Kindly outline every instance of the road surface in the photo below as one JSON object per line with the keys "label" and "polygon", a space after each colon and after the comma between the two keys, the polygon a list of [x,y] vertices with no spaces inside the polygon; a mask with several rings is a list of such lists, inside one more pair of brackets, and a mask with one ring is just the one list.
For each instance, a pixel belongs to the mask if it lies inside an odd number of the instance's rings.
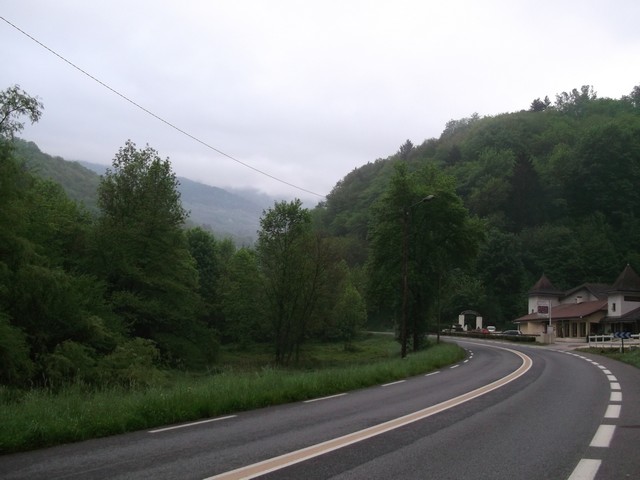
{"label": "road surface", "polygon": [[216,479],[245,478],[286,479],[488,479],[531,480],[568,479],[575,480],[640,478],[640,456],[636,455],[640,437],[640,370],[605,358],[540,347],[518,346],[506,342],[458,341],[468,351],[465,360],[434,373],[327,398],[262,409],[229,416],[0,457],[0,479]]}

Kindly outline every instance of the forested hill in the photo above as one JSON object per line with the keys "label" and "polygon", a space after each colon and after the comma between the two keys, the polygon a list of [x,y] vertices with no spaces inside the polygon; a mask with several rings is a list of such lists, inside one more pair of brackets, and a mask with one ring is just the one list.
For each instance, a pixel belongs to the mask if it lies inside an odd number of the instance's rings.
{"label": "forested hill", "polygon": [[[522,301],[524,293],[543,272],[560,288],[569,288],[587,281],[611,283],[628,262],[636,269],[640,269],[640,86],[620,99],[599,98],[590,86],[556,95],[556,101],[536,99],[526,111],[483,117],[477,115],[448,122],[440,137],[427,140],[416,147],[408,140],[396,154],[355,169],[336,185],[321,208],[315,212],[323,227],[331,234],[346,237],[351,253],[366,249],[370,207],[384,190],[393,171],[393,164],[404,160],[413,171],[430,164],[455,179],[458,193],[471,213],[485,219],[489,235],[478,262],[477,276],[491,291],[488,296],[517,293],[512,314],[518,314],[515,304]],[[353,262],[365,259],[352,254]]]}
{"label": "forested hill", "polygon": [[[220,237],[231,237],[237,244],[248,245],[254,241],[259,227],[259,219],[263,210],[271,206],[274,200],[264,195],[244,195],[238,192],[233,193],[220,188],[199,183],[183,177],[178,177],[183,207],[190,212],[189,221],[194,224],[204,226]],[[16,155],[22,159],[33,172],[42,177],[50,179],[60,184],[72,199],[83,204],[91,213],[97,213],[97,188],[100,181],[100,175],[105,172],[107,166],[83,162],[68,161],[60,157],[55,157],[42,152],[35,143],[15,139]]]}

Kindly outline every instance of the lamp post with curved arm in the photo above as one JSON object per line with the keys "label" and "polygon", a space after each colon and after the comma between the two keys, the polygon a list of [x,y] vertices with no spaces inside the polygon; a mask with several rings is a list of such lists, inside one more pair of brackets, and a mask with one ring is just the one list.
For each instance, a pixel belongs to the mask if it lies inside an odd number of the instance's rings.
{"label": "lamp post with curved arm", "polygon": [[436,195],[429,195],[403,209],[403,236],[402,251],[403,273],[403,287],[402,310],[402,314],[400,330],[401,352],[401,358],[405,358],[407,353],[407,314],[408,292],[408,232],[410,221],[411,210],[415,207],[423,203],[434,199]]}

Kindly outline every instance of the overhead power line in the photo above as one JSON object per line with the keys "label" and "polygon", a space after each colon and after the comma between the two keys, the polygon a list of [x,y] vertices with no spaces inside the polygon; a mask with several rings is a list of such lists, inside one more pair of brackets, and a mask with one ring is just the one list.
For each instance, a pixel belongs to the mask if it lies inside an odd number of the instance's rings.
{"label": "overhead power line", "polygon": [[110,91],[129,103],[173,129],[213,151],[241,165],[273,180],[318,197],[324,198],[325,196],[296,185],[268,173],[240,160],[193,135],[146,108],[115,89],[61,55],[5,18],[0,16],[3,21],[60,59],[72,67]]}

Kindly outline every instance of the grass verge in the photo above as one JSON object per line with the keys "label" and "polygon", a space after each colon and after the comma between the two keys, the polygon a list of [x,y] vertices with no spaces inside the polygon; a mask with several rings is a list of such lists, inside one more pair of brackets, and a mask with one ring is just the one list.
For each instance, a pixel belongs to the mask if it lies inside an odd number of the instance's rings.
{"label": "grass verge", "polygon": [[[78,385],[55,394],[39,390],[17,393],[0,390],[0,454],[22,451],[193,420],[213,417],[273,405],[330,395],[409,377],[437,369],[455,362],[464,357],[464,351],[456,345],[441,343],[403,359],[390,357],[392,349],[386,341],[382,341],[376,355],[347,356],[348,361],[341,359],[341,354],[319,350],[311,354],[319,357],[314,361],[322,367],[312,370],[309,363],[304,370],[268,368],[255,368],[245,364],[240,368],[229,367],[215,375],[195,377],[184,375],[175,375],[172,381],[165,385],[132,391],[123,389],[89,390]],[[360,352],[372,352],[372,348],[358,348]]]}
{"label": "grass verge", "polygon": [[622,362],[630,364],[640,369],[640,348],[636,347],[626,347],[624,353],[620,353],[619,349],[609,348],[596,348],[580,349],[580,351],[602,355]]}

